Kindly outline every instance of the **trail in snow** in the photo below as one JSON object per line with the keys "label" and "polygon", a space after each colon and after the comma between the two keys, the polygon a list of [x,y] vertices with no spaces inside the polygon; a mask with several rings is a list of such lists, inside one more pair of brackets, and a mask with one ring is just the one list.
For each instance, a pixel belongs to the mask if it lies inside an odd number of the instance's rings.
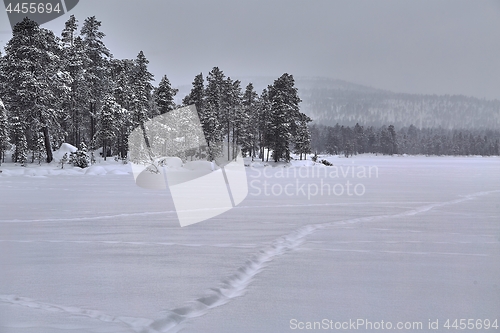
{"label": "trail in snow", "polygon": [[204,315],[211,309],[225,304],[237,297],[243,295],[255,276],[259,274],[270,262],[288,252],[297,248],[304,242],[306,237],[321,229],[332,227],[357,223],[370,222],[391,218],[397,218],[407,216],[411,216],[429,211],[434,208],[455,204],[471,200],[477,197],[486,195],[500,191],[496,191],[480,192],[468,195],[462,198],[446,202],[430,204],[401,213],[390,215],[382,215],[351,219],[341,221],[307,225],[292,232],[273,241],[272,245],[262,250],[238,269],[237,273],[224,280],[218,288],[214,288],[204,296],[195,300],[188,305],[168,311],[167,315],[158,319],[138,332],[141,333],[163,333],[171,331],[173,328],[187,320]]}
{"label": "trail in snow", "polygon": [[[149,212],[123,213],[121,214],[96,216],[80,217],[63,218],[51,219],[28,219],[24,220],[18,219],[0,220],[0,223],[32,223],[49,222],[49,223],[58,222],[88,221],[106,219],[113,219],[127,217],[147,216],[169,214],[176,214],[177,210],[165,210],[167,211]],[[322,204],[299,204],[271,205],[249,206],[243,206],[229,207],[232,209],[245,209],[268,208],[277,208],[300,207],[309,207],[332,206],[344,206],[359,205],[359,203],[326,203]],[[394,205],[394,202],[382,202],[377,205],[388,204]],[[211,209],[199,209],[198,211],[205,211]],[[409,204],[413,202],[405,202]],[[189,211],[195,211],[194,209]]]}
{"label": "trail in snow", "polygon": [[0,243],[4,242],[7,243],[45,243],[68,244],[95,244],[118,245],[126,245],[149,246],[171,246],[194,247],[204,247],[227,248],[255,248],[259,246],[256,244],[241,244],[229,243],[213,244],[191,243],[160,242],[152,242],[130,241],[88,241],[76,240],[72,241],[66,240],[4,240],[0,239]]}
{"label": "trail in snow", "polygon": [[[500,190],[480,192],[464,196],[462,198],[450,201],[430,204],[396,214],[388,215],[381,215],[350,219],[341,221],[307,225],[274,240],[271,245],[261,250],[251,259],[238,269],[236,273],[224,280],[218,288],[213,288],[205,295],[189,303],[188,305],[170,310],[161,318],[154,320],[143,318],[137,318],[121,316],[111,316],[98,311],[50,304],[11,295],[0,295],[0,302],[51,311],[61,312],[119,324],[125,324],[131,329],[139,333],[160,333],[171,332],[187,320],[204,315],[211,309],[225,304],[237,297],[243,295],[251,282],[270,262],[288,252],[296,249],[304,242],[306,237],[321,229],[359,223],[376,221],[411,216],[429,211],[434,208],[461,203],[475,198],[493,193],[500,192]],[[379,251],[386,253],[408,253],[399,251]],[[465,255],[460,253],[436,253],[448,255]],[[413,254],[437,254],[429,252],[414,252]],[[331,251],[336,251],[336,249],[325,249]]]}
{"label": "trail in snow", "polygon": [[124,324],[132,329],[137,328],[137,329],[149,325],[153,322],[151,319],[122,316],[112,316],[99,311],[84,309],[76,307],[64,306],[41,302],[28,298],[11,295],[0,295],[0,302],[36,309],[39,309],[54,312],[65,313],[70,315],[74,315],[86,317],[110,323]]}
{"label": "trail in snow", "polygon": [[404,251],[378,250],[373,250],[351,249],[337,249],[321,248],[323,249],[315,248],[301,248],[301,250],[323,251],[336,252],[348,252],[369,253],[373,253],[396,254],[401,254],[424,255],[435,255],[458,256],[471,256],[488,257],[488,254],[478,254],[466,253],[444,252],[426,252]]}

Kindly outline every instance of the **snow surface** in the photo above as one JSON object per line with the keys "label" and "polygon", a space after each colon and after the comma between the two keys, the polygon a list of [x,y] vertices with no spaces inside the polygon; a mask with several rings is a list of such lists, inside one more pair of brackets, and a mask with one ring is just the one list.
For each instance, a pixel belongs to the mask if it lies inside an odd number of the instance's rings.
{"label": "snow surface", "polygon": [[[280,164],[246,161],[250,194],[240,206],[210,220],[183,228],[179,226],[169,191],[142,189],[134,184],[130,166],[111,161],[83,169],[67,166],[62,170],[55,165],[22,167],[6,164],[0,166],[0,284],[0,333],[217,332],[291,332],[290,321],[345,321],[361,319],[390,322],[422,321],[426,333],[428,321],[462,318],[500,319],[500,157],[396,157],[360,155],[353,158],[327,157],[335,167],[327,167],[307,161]],[[364,195],[306,195],[296,188],[343,184],[348,181],[365,186]],[[357,172],[366,167],[377,167],[378,177],[362,178],[352,174],[353,166]],[[289,186],[294,195],[265,195],[264,181],[276,191]],[[336,169],[340,177],[317,178],[318,170],[331,171]]]}
{"label": "snow surface", "polygon": [[63,143],[60,148],[53,152],[53,157],[54,161],[59,162],[64,156],[66,153],[69,161],[70,154],[77,151],[78,150],[77,147],[74,146],[68,143]]}

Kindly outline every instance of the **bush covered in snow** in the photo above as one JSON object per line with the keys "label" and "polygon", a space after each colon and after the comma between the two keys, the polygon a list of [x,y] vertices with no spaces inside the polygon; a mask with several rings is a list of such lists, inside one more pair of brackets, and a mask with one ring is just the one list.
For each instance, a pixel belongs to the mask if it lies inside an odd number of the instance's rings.
{"label": "bush covered in snow", "polygon": [[69,162],[74,166],[82,168],[85,168],[89,166],[90,160],[90,159],[87,153],[87,149],[86,145],[82,142],[79,149],[75,152],[71,153]]}

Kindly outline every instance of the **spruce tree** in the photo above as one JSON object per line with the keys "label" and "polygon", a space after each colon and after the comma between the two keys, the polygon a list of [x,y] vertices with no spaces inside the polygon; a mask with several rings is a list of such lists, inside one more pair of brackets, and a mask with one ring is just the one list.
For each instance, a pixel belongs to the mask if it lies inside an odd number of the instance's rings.
{"label": "spruce tree", "polygon": [[302,155],[305,155],[311,152],[311,134],[308,125],[308,123],[312,121],[309,117],[304,114],[300,114],[298,119],[296,121],[297,125],[295,134],[293,140],[296,154],[300,154],[300,160],[302,160]]}
{"label": "spruce tree", "polygon": [[256,156],[256,153],[259,142],[259,109],[257,105],[258,95],[254,90],[253,84],[249,83],[246,87],[242,99],[241,128],[241,144],[244,151],[249,153],[253,160]]}
{"label": "spruce tree", "polygon": [[149,62],[142,51],[140,51],[135,61],[135,72],[133,76],[133,104],[133,117],[134,127],[141,127],[146,145],[150,149],[151,147],[149,139],[146,131],[145,124],[149,119],[148,112],[149,103],[153,87],[151,83],[153,76],[148,70],[147,66]]}
{"label": "spruce tree", "polygon": [[117,103],[112,95],[105,96],[105,98],[100,111],[98,120],[99,128],[97,132],[97,137],[102,141],[103,154],[104,160],[106,160],[108,151],[111,147],[112,140],[116,137],[118,129],[118,125],[121,114],[121,106]]}
{"label": "spruce tree", "polygon": [[[272,126],[271,109],[271,104],[269,98],[268,86],[268,89],[264,89],[259,97],[257,104],[258,112],[258,118],[259,120],[257,125],[259,132],[259,156],[264,162],[264,160],[268,161],[269,157],[269,152],[272,139],[271,124]],[[267,156],[265,156],[264,152],[267,147]]]}
{"label": "spruce tree", "polygon": [[195,105],[200,118],[204,111],[204,105],[205,91],[203,74],[201,73],[196,75],[192,84],[192,88],[190,92],[183,100],[183,105],[188,106],[193,104]]}
{"label": "spruce tree", "polygon": [[[88,86],[87,116],[89,120],[89,138],[92,143],[96,130],[96,119],[100,104],[104,97],[109,91],[110,87],[109,76],[109,61],[112,56],[109,50],[102,40],[106,35],[100,30],[101,22],[97,20],[95,16],[91,16],[85,20],[81,30],[81,34],[86,57],[91,60],[85,69],[86,77],[86,82]],[[92,151],[96,147],[91,147]]]}
{"label": "spruce tree", "polygon": [[120,117],[117,124],[118,129],[117,136],[117,148],[121,159],[125,159],[127,157],[128,149],[128,137],[134,128],[134,125],[132,117],[134,108],[133,105],[134,96],[133,91],[133,81],[136,67],[134,61],[129,59],[112,59],[111,64],[112,90],[115,101],[122,107]]}
{"label": "spruce tree", "polygon": [[293,76],[286,73],[276,80],[269,90],[269,97],[271,104],[271,125],[270,130],[271,134],[269,143],[273,151],[273,158],[276,163],[283,158],[287,162],[291,159],[290,154],[290,145],[292,141],[292,136],[297,134],[297,121],[301,116],[299,109],[299,104],[301,100],[298,95],[297,87],[295,89]]}
{"label": "spruce tree", "polygon": [[13,36],[5,48],[6,52],[2,67],[5,80],[5,101],[9,108],[12,115],[25,124],[24,140],[33,148],[38,143],[33,139],[37,135],[33,133],[39,132],[43,133],[47,162],[53,161],[51,143],[53,139],[50,132],[55,133],[57,138],[61,136],[60,124],[62,105],[68,96],[70,79],[68,74],[63,70],[60,55],[60,49],[52,32],[39,27],[37,23],[26,18],[13,28]]}
{"label": "spruce tree", "polygon": [[174,98],[178,91],[178,89],[172,88],[169,80],[165,74],[160,82],[158,87],[155,90],[154,98],[157,106],[160,112],[160,114],[164,114],[173,110],[174,110],[175,106]]}
{"label": "spruce tree", "polygon": [[222,113],[224,93],[225,77],[224,73],[217,67],[214,67],[207,76],[207,85],[205,91],[205,98],[203,111],[200,116],[206,140],[209,147],[209,158],[214,159],[222,154],[221,150],[222,146],[224,126],[221,122],[223,122]]}
{"label": "spruce tree", "polygon": [[65,24],[65,27],[62,32],[62,37],[61,41],[63,45],[62,54],[63,67],[69,74],[71,78],[71,89],[69,101],[65,105],[66,120],[64,124],[67,135],[66,141],[76,146],[80,142],[84,139],[86,124],[84,123],[90,119],[84,115],[89,112],[87,104],[91,97],[90,88],[91,77],[92,71],[87,71],[91,63],[91,59],[86,51],[83,39],[77,35],[78,21],[72,14],[70,18]]}
{"label": "spruce tree", "polygon": [[241,88],[239,80],[234,81],[228,76],[223,83],[222,92],[222,98],[220,118],[221,130],[226,137],[227,149],[227,161],[232,160],[237,156],[236,147],[237,143],[239,144],[242,127],[243,119],[241,103]]}

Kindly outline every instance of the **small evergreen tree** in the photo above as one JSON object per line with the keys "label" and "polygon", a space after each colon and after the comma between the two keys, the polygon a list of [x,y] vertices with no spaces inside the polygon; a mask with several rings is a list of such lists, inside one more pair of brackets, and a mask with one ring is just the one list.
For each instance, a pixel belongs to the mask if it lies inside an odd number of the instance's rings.
{"label": "small evergreen tree", "polygon": [[63,169],[64,168],[64,164],[68,163],[68,155],[69,154],[65,153],[59,162],[61,165],[61,169]]}
{"label": "small evergreen tree", "polygon": [[160,82],[158,87],[155,90],[154,99],[157,106],[160,112],[160,114],[164,114],[173,110],[174,110],[175,106],[174,98],[178,91],[178,89],[172,88],[169,80],[165,74]]}
{"label": "small evergreen tree", "polygon": [[82,168],[84,168],[88,167],[90,163],[90,159],[88,155],[87,148],[84,142],[83,141],[80,145],[79,149],[77,151],[70,154],[69,163],[70,163],[74,166]]}

